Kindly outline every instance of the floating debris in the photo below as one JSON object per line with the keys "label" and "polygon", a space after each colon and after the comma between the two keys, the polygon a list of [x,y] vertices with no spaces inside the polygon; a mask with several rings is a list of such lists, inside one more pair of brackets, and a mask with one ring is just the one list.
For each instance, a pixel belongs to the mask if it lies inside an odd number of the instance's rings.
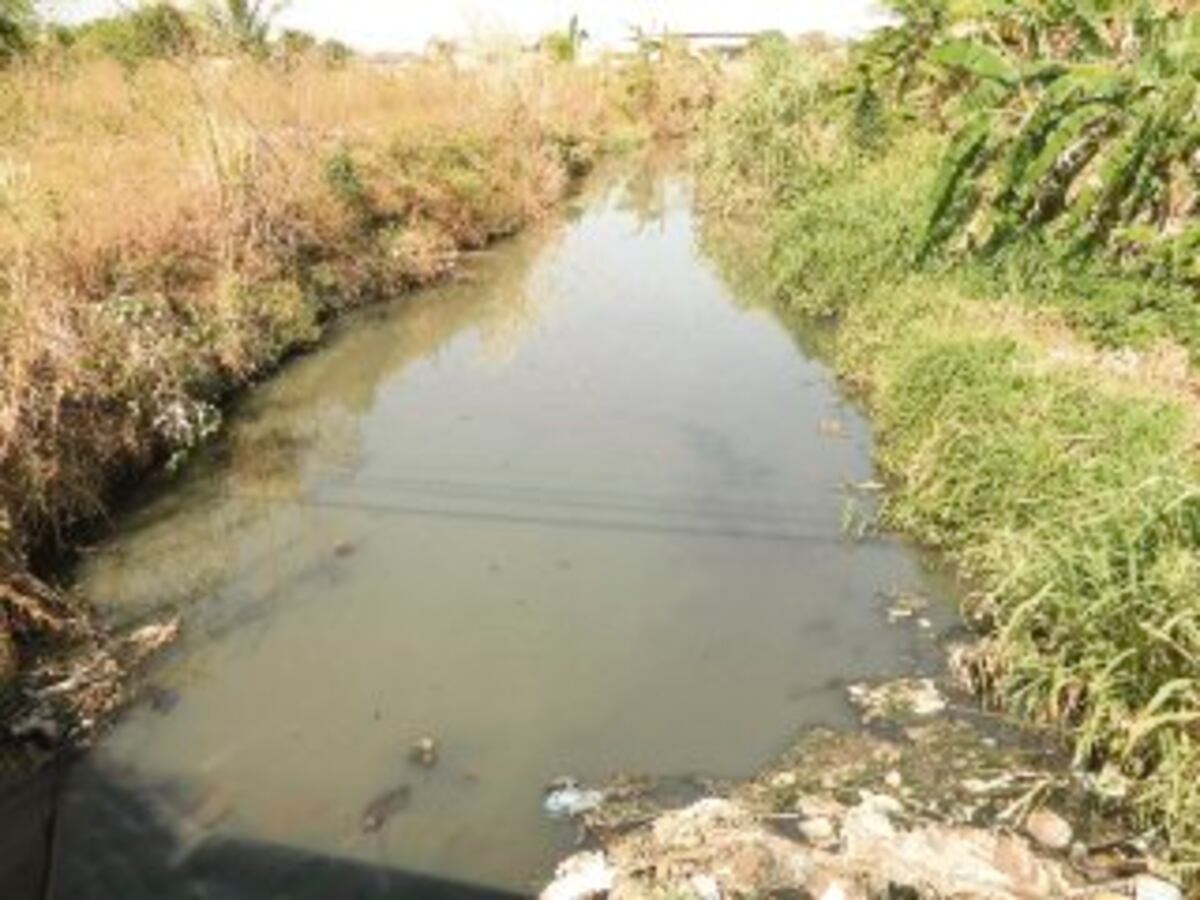
{"label": "floating debris", "polygon": [[939,714],[947,709],[947,702],[931,678],[902,679],[874,686],[863,684],[852,685],[848,689],[850,701],[862,711],[864,723],[887,718],[903,719],[910,717],[926,717]]}
{"label": "floating debris", "polygon": [[887,612],[887,618],[890,623],[911,620],[928,607],[929,603],[928,599],[917,594],[901,593],[895,597]]}
{"label": "floating debris", "polygon": [[548,788],[543,800],[543,808],[546,814],[552,818],[576,818],[596,809],[604,802],[604,792],[597,790],[583,788],[575,778],[563,777],[555,780]]}
{"label": "floating debris", "polygon": [[408,756],[411,763],[427,768],[432,768],[437,764],[439,753],[439,746],[436,740],[430,736],[421,736],[410,748]]}
{"label": "floating debris", "polygon": [[379,795],[368,804],[364,810],[361,821],[361,828],[364,833],[372,833],[380,831],[390,818],[407,807],[411,801],[412,792],[410,785],[405,784],[390,789]]}

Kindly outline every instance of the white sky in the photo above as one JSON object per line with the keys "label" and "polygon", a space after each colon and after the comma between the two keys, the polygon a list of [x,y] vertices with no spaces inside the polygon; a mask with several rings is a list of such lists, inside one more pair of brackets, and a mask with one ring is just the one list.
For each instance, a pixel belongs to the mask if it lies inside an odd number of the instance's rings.
{"label": "white sky", "polygon": [[[335,37],[363,50],[421,50],[431,36],[462,38],[512,33],[528,39],[553,28],[562,28],[575,12],[596,43],[611,44],[626,39],[635,24],[651,32],[666,27],[675,31],[753,31],[776,28],[788,33],[821,30],[840,35],[857,34],[875,21],[873,0],[498,0],[293,0],[279,21],[287,26],[303,28],[324,37]],[[48,0],[42,5],[64,19],[77,20],[107,13],[137,0]]]}

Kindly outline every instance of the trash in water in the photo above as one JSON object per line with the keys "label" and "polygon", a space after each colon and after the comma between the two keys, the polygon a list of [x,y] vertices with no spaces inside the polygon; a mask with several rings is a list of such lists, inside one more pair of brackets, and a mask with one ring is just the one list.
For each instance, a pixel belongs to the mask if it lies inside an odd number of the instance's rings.
{"label": "trash in water", "polygon": [[371,833],[379,831],[391,817],[408,806],[411,799],[411,788],[407,785],[401,785],[384,792],[371,801],[364,810],[361,822],[361,828],[364,833]]}
{"label": "trash in water", "polygon": [[604,799],[604,793],[598,790],[583,788],[576,779],[565,777],[554,780],[548,788],[543,800],[543,808],[546,814],[552,818],[573,818],[578,817],[599,807]]}
{"label": "trash in water", "polygon": [[432,736],[423,736],[410,747],[409,754],[409,761],[426,768],[431,768],[436,765],[439,753],[438,743]]}

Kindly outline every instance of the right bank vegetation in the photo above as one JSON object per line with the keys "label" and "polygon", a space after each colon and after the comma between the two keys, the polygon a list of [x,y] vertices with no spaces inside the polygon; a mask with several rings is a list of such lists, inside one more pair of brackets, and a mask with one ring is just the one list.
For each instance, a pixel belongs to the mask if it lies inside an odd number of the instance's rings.
{"label": "right bank vegetation", "polygon": [[1086,776],[1132,809],[1192,877],[1200,870],[1200,424],[1194,364],[1200,354],[1200,18],[1185,2],[897,0],[893,24],[851,48],[764,41],[741,86],[719,107],[704,141],[701,182],[716,254],[757,261],[755,280],[768,300],[789,317],[836,319],[835,358],[844,378],[860,389],[878,425],[880,463],[891,480],[883,521],[948,555],[958,565],[981,641],[959,659],[962,670],[994,703],[1061,730]]}

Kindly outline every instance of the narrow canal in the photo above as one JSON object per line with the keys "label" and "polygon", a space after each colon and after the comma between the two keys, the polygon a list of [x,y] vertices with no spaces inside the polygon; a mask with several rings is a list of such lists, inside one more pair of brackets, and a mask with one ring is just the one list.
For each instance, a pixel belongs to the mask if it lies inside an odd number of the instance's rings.
{"label": "narrow canal", "polygon": [[[223,438],[131,511],[79,571],[79,588],[119,623],[178,608],[185,637],[150,673],[151,691],[60,784],[54,895],[69,898],[392,896],[399,878],[428,877],[418,896],[459,885],[527,892],[572,843],[574,830],[542,815],[542,788],[564,773],[592,782],[620,773],[750,775],[807,724],[851,725],[842,687],[850,679],[910,672],[937,659],[929,631],[887,624],[887,595],[897,591],[938,592],[911,549],[892,539],[851,540],[844,531],[849,485],[872,478],[870,432],[821,363],[807,357],[776,319],[741,302],[701,253],[688,178],[649,170],[598,181],[565,218],[480,255],[455,283],[359,314],[317,353],[297,361],[240,403]],[[405,786],[407,803],[376,830],[363,831],[363,813],[372,799]],[[410,762],[409,746],[427,735],[438,742],[436,766]]]}

